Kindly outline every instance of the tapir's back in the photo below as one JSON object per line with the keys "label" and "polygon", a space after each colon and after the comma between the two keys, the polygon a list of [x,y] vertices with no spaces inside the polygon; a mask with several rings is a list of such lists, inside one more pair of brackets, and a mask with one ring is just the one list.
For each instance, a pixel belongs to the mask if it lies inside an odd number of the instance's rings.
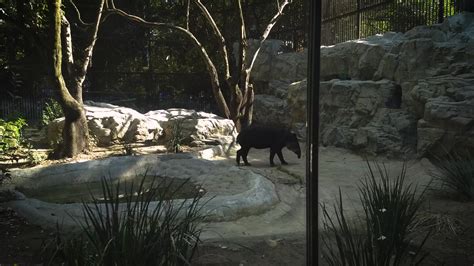
{"label": "tapir's back", "polygon": [[284,140],[286,135],[286,131],[281,129],[261,126],[252,126],[242,130],[237,137],[237,141],[241,146],[257,148],[257,149],[268,148],[276,145],[280,146],[280,142],[284,146]]}

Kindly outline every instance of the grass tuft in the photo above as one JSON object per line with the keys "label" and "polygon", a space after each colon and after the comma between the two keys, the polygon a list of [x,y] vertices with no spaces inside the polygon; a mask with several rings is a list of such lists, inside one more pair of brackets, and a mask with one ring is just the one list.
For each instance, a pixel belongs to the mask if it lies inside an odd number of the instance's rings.
{"label": "grass tuft", "polygon": [[443,188],[446,188],[450,191],[455,193],[465,200],[474,200],[474,152],[467,151],[463,152],[452,152],[448,153],[444,156],[434,156],[431,159],[437,171],[431,172],[432,179]]}
{"label": "grass tuft", "polygon": [[423,201],[424,191],[418,192],[416,187],[405,182],[406,172],[406,164],[403,164],[401,171],[396,178],[392,179],[384,165],[375,164],[375,169],[368,161],[368,174],[362,181],[359,187],[359,195],[364,212],[364,217],[350,223],[346,217],[343,207],[341,191],[339,191],[339,197],[334,206],[334,216],[330,215],[327,208],[323,205],[323,225],[324,231],[322,239],[322,249],[323,257],[329,265],[404,265],[408,263],[412,265],[419,265],[428,254],[421,252],[421,249],[430,234],[430,231],[417,248],[411,246],[411,230],[417,219],[416,215]]}
{"label": "grass tuft", "polygon": [[164,200],[165,196],[176,193],[186,182],[177,187],[172,189],[171,184],[165,184],[166,188],[161,188],[163,184],[152,181],[150,185],[145,188],[145,175],[137,185],[132,184],[126,188],[128,195],[124,204],[121,183],[113,187],[108,179],[103,178],[101,183],[102,195],[100,199],[92,196],[92,203],[82,202],[84,222],[78,222],[82,229],[82,234],[70,238],[58,237],[54,250],[50,256],[51,260],[64,262],[69,265],[189,265],[198,245],[201,230],[198,226],[204,217],[199,213],[202,207],[200,194],[196,194],[194,198],[177,201]]}

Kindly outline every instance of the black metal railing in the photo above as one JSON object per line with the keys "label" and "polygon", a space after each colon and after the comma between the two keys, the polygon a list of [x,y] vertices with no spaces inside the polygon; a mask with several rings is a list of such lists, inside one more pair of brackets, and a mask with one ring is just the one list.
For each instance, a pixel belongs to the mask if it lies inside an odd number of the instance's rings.
{"label": "black metal railing", "polygon": [[429,25],[442,22],[444,18],[453,15],[462,11],[474,11],[474,1],[470,0],[340,0],[336,1],[332,0],[322,0],[322,20],[321,41],[323,45],[328,45],[361,38],[390,31],[400,32],[404,32],[418,25]]}

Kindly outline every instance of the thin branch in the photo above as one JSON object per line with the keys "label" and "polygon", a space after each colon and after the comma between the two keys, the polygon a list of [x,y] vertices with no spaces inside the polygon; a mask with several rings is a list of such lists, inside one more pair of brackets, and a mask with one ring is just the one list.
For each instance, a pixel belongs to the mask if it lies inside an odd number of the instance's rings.
{"label": "thin branch", "polygon": [[189,30],[189,22],[190,8],[190,4],[191,0],[187,0],[186,18],[186,29]]}
{"label": "thin branch", "polygon": [[248,45],[247,40],[245,21],[243,13],[242,5],[240,0],[237,0],[238,11],[239,13],[240,31],[238,47],[239,53],[237,65],[236,81],[239,81],[241,76],[244,74],[245,68],[245,64],[247,48]]}
{"label": "thin branch", "polygon": [[259,44],[257,49],[254,54],[251,62],[247,69],[248,74],[247,79],[251,78],[250,77],[250,73],[252,69],[260,50],[262,45],[267,38],[271,31],[273,27],[277,22],[279,18],[283,15],[283,11],[286,6],[292,2],[292,0],[284,0],[282,4],[278,4],[278,11],[270,21],[265,30],[260,38]]}
{"label": "thin branch", "polygon": [[140,17],[133,15],[129,14],[122,10],[117,8],[110,8],[106,11],[109,13],[119,15],[139,24],[143,26],[150,27],[161,27],[169,29],[176,30],[187,35],[190,39],[200,50],[205,62],[212,80],[212,84],[214,95],[219,106],[224,116],[228,118],[230,115],[229,109],[225,101],[225,99],[220,89],[219,79],[216,67],[213,63],[204,47],[194,35],[194,34],[185,28],[168,23],[154,22],[147,21]]}
{"label": "thin branch", "polygon": [[63,12],[61,19],[62,36],[63,36],[65,43],[65,45],[66,59],[67,57],[66,64],[68,72],[68,75],[72,75],[73,73],[74,60],[72,42],[72,38],[70,24]]}
{"label": "thin branch", "polygon": [[70,3],[73,7],[75,11],[79,21],[83,26],[92,26],[95,24],[93,23],[88,23],[83,21],[81,17],[81,14],[79,10],[73,1],[74,0],[69,0]]}
{"label": "thin branch", "polygon": [[227,50],[225,42],[225,40],[214,19],[208,10],[200,0],[194,0],[195,4],[199,7],[204,16],[208,21],[212,28],[214,33],[219,40],[219,46],[224,58],[225,72],[225,79],[228,80],[230,79],[230,75],[229,62]]}
{"label": "thin branch", "polygon": [[105,0],[101,0],[96,20],[94,23],[94,28],[89,45],[86,47],[83,61],[82,66],[80,66],[79,72],[76,78],[77,86],[77,92],[76,99],[82,103],[82,86],[85,79],[88,67],[91,61],[92,56],[94,47],[96,42],[102,15],[104,6],[105,4]]}

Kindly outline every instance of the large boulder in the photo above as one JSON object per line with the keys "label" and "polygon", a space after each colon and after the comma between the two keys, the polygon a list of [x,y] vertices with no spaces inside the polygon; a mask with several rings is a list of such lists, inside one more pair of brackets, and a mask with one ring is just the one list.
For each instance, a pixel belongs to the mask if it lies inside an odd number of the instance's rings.
{"label": "large boulder", "polygon": [[418,121],[418,145],[417,149],[419,154],[426,154],[427,152],[436,153],[441,153],[446,150],[465,148],[474,148],[474,85],[457,90],[449,96],[441,96],[429,99],[425,105],[424,117]]}
{"label": "large boulder", "polygon": [[[255,80],[264,81],[270,81],[274,79],[286,80],[290,82],[302,80],[302,79],[306,78],[307,72],[307,50],[305,49],[299,52],[295,53],[288,48],[283,41],[268,39],[263,44],[255,61],[253,69],[251,73],[251,78]],[[248,43],[247,60],[251,60],[260,42],[259,40],[249,40]],[[234,55],[236,55],[237,45],[234,43]]]}
{"label": "large boulder", "polygon": [[307,85],[306,80],[291,83],[285,82],[274,82],[270,83],[270,88],[273,88],[273,95],[263,94],[259,94],[255,95],[254,106],[254,123],[259,124],[278,126],[283,126],[291,129],[297,133],[300,138],[306,138],[306,101]]}
{"label": "large boulder", "polygon": [[[227,144],[232,142],[236,136],[236,132],[234,124],[232,120],[222,118],[217,115],[193,110],[181,109],[155,110],[142,114],[130,108],[122,107],[110,104],[87,101],[84,106],[91,136],[96,140],[99,146],[106,146],[120,142],[133,142],[156,141],[166,142],[172,137],[173,131],[173,123],[177,121],[181,121],[181,134],[185,137],[182,144],[188,144],[193,143],[194,145],[215,144]],[[47,143],[58,142],[60,138],[64,122],[64,118],[60,118],[53,121],[48,125],[47,134]]]}
{"label": "large boulder", "polygon": [[321,83],[320,100],[320,131],[322,144],[354,149],[373,154],[383,153],[397,156],[406,154],[415,150],[416,142],[416,122],[415,117],[405,110],[400,109],[397,99],[400,88],[392,81],[387,80],[373,81],[330,80]]}
{"label": "large boulder", "polygon": [[182,131],[180,133],[183,137],[182,143],[194,146],[197,146],[209,144],[227,144],[232,143],[235,139],[237,134],[234,122],[229,119],[225,119],[214,114],[202,112],[197,112],[193,110],[181,109],[174,108],[166,110],[168,113],[166,121],[162,121],[161,125],[163,126],[163,135],[160,140],[164,142],[169,141],[173,136],[176,130]]}

